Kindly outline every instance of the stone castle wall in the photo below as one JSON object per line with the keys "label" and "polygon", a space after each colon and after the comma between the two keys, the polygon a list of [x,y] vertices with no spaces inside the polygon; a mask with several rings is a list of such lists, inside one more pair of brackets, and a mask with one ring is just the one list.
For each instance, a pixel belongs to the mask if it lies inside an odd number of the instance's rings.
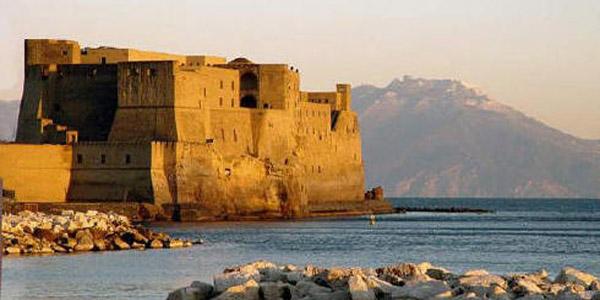
{"label": "stone castle wall", "polygon": [[15,197],[18,201],[29,202],[65,202],[67,199],[67,193],[71,178],[72,152],[71,146],[65,145],[38,145],[16,144],[0,144],[0,177],[4,182],[4,189],[14,191]]}
{"label": "stone castle wall", "polygon": [[[26,80],[19,120],[18,141],[35,144],[58,143],[70,154],[64,165],[70,177],[55,184],[63,186],[63,193],[55,200],[75,202],[143,202],[156,204],[185,219],[199,219],[221,216],[268,215],[278,217],[298,217],[307,215],[311,206],[334,206],[340,203],[358,203],[364,200],[364,177],[357,114],[350,110],[350,85],[338,84],[334,92],[300,92],[300,75],[294,68],[281,64],[255,64],[245,59],[238,59],[226,64],[223,58],[208,56],[183,56],[124,49],[108,48],[84,49],[78,56],[79,45],[73,42],[35,40],[26,44]],[[13,182],[16,190],[22,189],[21,183]],[[18,201],[35,199],[30,195]],[[46,148],[35,148],[42,154]],[[39,144],[26,147],[45,147]]]}

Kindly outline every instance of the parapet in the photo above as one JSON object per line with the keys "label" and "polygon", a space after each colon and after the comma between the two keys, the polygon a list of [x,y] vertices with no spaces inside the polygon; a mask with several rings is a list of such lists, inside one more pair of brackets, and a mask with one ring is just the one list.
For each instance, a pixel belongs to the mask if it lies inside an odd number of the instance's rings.
{"label": "parapet", "polygon": [[77,64],[81,63],[80,46],[76,41],[47,39],[26,39],[24,43],[25,49],[25,66],[34,65],[65,64]]}

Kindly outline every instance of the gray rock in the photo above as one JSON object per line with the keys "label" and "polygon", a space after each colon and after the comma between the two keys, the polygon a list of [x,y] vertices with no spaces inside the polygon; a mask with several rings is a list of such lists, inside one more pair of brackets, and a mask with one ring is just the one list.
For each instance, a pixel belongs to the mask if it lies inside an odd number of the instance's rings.
{"label": "gray rock", "polygon": [[595,276],[581,271],[572,267],[564,267],[561,271],[557,276],[553,282],[558,283],[564,284],[571,283],[579,284],[587,287],[593,282],[599,280]]}
{"label": "gray rock", "polygon": [[339,290],[341,291],[336,291],[328,293],[318,293],[314,295],[302,298],[302,300],[351,300],[350,295],[347,291]]}
{"label": "gray rock", "polygon": [[89,231],[85,230],[81,230],[77,232],[76,236],[77,244],[73,247],[75,251],[91,251],[94,247],[94,243],[93,238]]}
{"label": "gray rock", "polygon": [[378,300],[379,299],[387,299],[392,296],[393,290],[397,287],[386,281],[380,279],[374,276],[369,276],[365,280],[369,289],[373,290]]}
{"label": "gray rock", "polygon": [[278,282],[261,282],[259,291],[262,299],[269,300],[291,299],[291,294],[292,286],[286,283]]}
{"label": "gray rock", "polygon": [[265,268],[258,271],[261,275],[261,281],[275,282],[282,281],[286,280],[286,274],[281,270],[277,268]]}
{"label": "gray rock", "polygon": [[174,291],[169,294],[167,300],[206,300],[210,299],[210,293],[209,295],[203,294],[201,289],[196,287],[193,287],[189,286],[191,287],[186,287],[180,288]]}
{"label": "gray rock", "polygon": [[122,250],[126,250],[130,249],[130,245],[125,242],[121,237],[117,236],[115,238],[113,242],[117,249]]}
{"label": "gray rock", "polygon": [[348,290],[353,300],[375,300],[375,294],[373,290],[368,287],[367,283],[363,280],[362,276],[356,275],[352,275],[348,280]]}
{"label": "gray rock", "polygon": [[464,277],[460,277],[458,280],[458,284],[459,284],[468,292],[474,292],[477,296],[482,297],[491,292],[491,287],[496,286],[500,287],[506,290],[508,287],[507,283],[505,279],[501,277],[496,275],[492,275],[486,272],[478,272],[476,273],[472,272],[468,274],[480,274],[478,275],[472,275]]}
{"label": "gray rock", "polygon": [[260,274],[256,269],[251,272],[249,270],[248,272],[234,271],[217,275],[213,277],[215,292],[219,293],[223,292],[229,288],[235,286],[242,285],[251,280],[256,282],[260,282]]}
{"label": "gray rock", "polygon": [[227,288],[224,292],[214,299],[217,300],[260,300],[259,290],[259,286],[257,282],[253,280],[250,280],[245,283],[241,285],[238,285]]}
{"label": "gray rock", "polygon": [[382,275],[390,274],[404,279],[411,280],[426,280],[431,279],[424,273],[422,268],[414,264],[410,263],[402,263],[377,269],[377,273],[381,276]]}
{"label": "gray rock", "polygon": [[327,294],[332,292],[333,291],[329,288],[321,286],[311,281],[305,280],[297,283],[293,291],[292,290],[293,294],[299,298],[302,298],[306,296],[311,296],[319,294]]}
{"label": "gray rock", "polygon": [[202,299],[206,298],[207,300],[214,292],[214,288],[211,284],[199,281],[193,281],[190,287],[197,288],[201,298]]}
{"label": "gray rock", "polygon": [[285,273],[285,281],[295,285],[297,283],[305,279],[303,271],[290,271],[292,272]]}
{"label": "gray rock", "polygon": [[542,294],[543,290],[534,282],[531,280],[529,280],[526,278],[515,279],[515,286],[513,287],[513,291],[516,295],[521,296],[536,294]]}
{"label": "gray rock", "polygon": [[405,286],[394,289],[392,293],[392,299],[399,299],[403,298],[418,299],[444,298],[448,298],[452,296],[452,291],[446,283],[442,281],[433,280],[431,281],[416,281],[408,282]]}
{"label": "gray rock", "polygon": [[162,241],[158,240],[159,239],[155,239],[153,240],[152,240],[150,244],[150,248],[156,249],[161,248],[163,248],[163,244]]}

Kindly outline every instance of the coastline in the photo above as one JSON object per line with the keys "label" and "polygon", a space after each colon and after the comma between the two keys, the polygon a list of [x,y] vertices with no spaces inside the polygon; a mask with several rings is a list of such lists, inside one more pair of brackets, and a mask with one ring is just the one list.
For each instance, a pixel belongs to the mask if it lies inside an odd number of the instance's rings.
{"label": "coastline", "polygon": [[374,200],[336,202],[308,206],[306,214],[291,218],[278,213],[260,211],[250,214],[222,213],[217,215],[209,213],[198,213],[200,209],[188,208],[189,211],[182,211],[180,220],[176,221],[169,217],[163,208],[149,203],[123,202],[37,202],[24,202],[4,201],[2,210],[6,213],[16,214],[23,211],[31,211],[52,214],[60,214],[64,211],[71,210],[77,212],[96,211],[104,213],[109,213],[113,212],[128,217],[133,223],[169,222],[216,222],[239,221],[260,221],[301,220],[328,217],[340,217],[394,213],[395,211],[391,203],[386,199]]}

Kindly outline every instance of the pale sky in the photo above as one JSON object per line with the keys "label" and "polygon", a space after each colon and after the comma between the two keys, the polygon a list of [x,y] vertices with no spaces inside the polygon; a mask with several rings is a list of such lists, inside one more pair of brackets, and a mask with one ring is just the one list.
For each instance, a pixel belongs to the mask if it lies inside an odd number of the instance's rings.
{"label": "pale sky", "polygon": [[78,40],[84,46],[106,45],[185,54],[202,54],[221,55],[230,58],[245,56],[257,62],[279,62],[293,64],[302,72],[302,88],[307,90],[332,89],[336,82],[348,82],[357,85],[365,83],[384,86],[394,78],[409,75],[416,77],[459,79],[478,86],[494,99],[511,106],[552,126],[581,137],[600,139],[600,0],[568,0],[559,1],[521,0],[357,1],[348,0],[282,1],[217,0],[213,1],[127,1],[123,0],[101,1],[24,1],[0,0],[0,99],[20,99],[22,82],[23,38],[50,38]]}

